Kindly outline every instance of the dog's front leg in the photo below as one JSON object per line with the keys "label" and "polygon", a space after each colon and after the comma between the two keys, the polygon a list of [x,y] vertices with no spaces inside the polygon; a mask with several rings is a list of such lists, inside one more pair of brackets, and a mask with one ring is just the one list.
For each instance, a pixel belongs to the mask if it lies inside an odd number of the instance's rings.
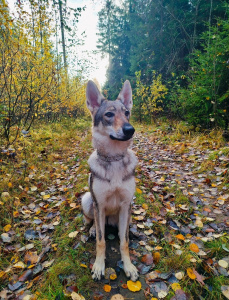
{"label": "dog's front leg", "polygon": [[129,225],[131,210],[131,204],[128,208],[127,206],[123,204],[120,210],[119,217],[119,228],[120,246],[120,250],[125,272],[127,277],[130,277],[132,281],[136,281],[138,278],[138,272],[136,268],[131,262],[129,254]]}
{"label": "dog's front leg", "polygon": [[94,219],[96,227],[96,259],[92,269],[92,274],[93,272],[92,278],[95,280],[100,280],[103,275],[104,277],[105,267],[105,252],[106,248],[105,241],[105,214],[104,209],[99,207],[97,202],[95,205],[94,203]]}

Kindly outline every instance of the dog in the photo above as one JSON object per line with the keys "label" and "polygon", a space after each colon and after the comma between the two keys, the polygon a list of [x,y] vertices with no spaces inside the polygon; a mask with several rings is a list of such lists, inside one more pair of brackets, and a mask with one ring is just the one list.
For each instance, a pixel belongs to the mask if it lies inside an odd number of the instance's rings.
{"label": "dog", "polygon": [[135,129],[129,122],[131,111],[133,105],[132,98],[132,90],[129,80],[125,81],[117,99],[113,101],[106,100],[92,80],[88,82],[86,90],[86,100],[87,106],[91,113],[93,123],[92,134],[93,146],[95,150],[90,157],[88,161],[90,169],[89,184],[90,192],[85,193],[82,199],[82,207],[85,223],[89,224],[93,221],[94,223],[90,230],[90,235],[96,235],[96,259],[92,269],[92,279],[99,280],[104,276],[105,268],[105,253],[106,249],[105,240],[105,223],[114,226],[118,226],[120,242],[120,250],[124,268],[127,277],[134,281],[138,280],[138,272],[135,266],[131,262],[129,254],[129,225],[131,218],[131,205],[135,190],[135,179],[134,174],[137,163],[137,159],[133,151],[128,148],[132,145],[132,139]]}

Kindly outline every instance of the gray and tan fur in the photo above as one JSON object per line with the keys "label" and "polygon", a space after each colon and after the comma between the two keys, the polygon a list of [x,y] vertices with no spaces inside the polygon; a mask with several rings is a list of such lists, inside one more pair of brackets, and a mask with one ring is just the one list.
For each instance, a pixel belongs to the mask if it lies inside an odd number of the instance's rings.
{"label": "gray and tan fur", "polygon": [[134,171],[137,164],[137,159],[133,151],[129,149],[132,143],[132,137],[135,131],[133,127],[129,122],[130,114],[132,107],[132,91],[129,81],[125,81],[117,100],[113,101],[105,100],[104,96],[100,93],[93,81],[89,81],[86,88],[87,105],[91,113],[93,122],[93,145],[95,150],[90,157],[88,161],[91,173],[89,180],[90,191],[83,196],[82,201],[82,207],[86,224],[94,221],[90,231],[91,236],[96,234],[96,259],[92,269],[93,279],[100,280],[104,274],[105,268],[105,252],[106,248],[105,241],[105,223],[118,227],[119,231],[121,257],[123,262],[125,274],[135,282],[138,278],[138,273],[136,267],[131,263],[128,246],[129,242],[129,224],[131,216],[131,204],[135,190],[135,184]]}

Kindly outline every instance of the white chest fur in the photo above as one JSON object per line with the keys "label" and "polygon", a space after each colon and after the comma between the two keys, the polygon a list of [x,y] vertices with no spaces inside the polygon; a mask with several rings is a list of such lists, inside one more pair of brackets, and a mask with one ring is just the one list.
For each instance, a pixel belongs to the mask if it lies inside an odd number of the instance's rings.
{"label": "white chest fur", "polygon": [[137,158],[132,150],[128,149],[124,157],[117,161],[108,162],[103,160],[98,156],[97,151],[93,152],[88,161],[92,173],[93,179],[93,192],[97,202],[102,205],[105,211],[106,215],[116,214],[120,207],[120,205],[129,205],[132,200],[135,190],[135,186],[134,171],[137,164]]}

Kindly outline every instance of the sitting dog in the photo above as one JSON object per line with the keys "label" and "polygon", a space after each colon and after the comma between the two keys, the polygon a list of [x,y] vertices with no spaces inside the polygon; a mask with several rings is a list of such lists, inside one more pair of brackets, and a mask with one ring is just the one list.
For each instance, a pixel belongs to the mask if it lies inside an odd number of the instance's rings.
{"label": "sitting dog", "polygon": [[131,86],[129,81],[125,81],[117,100],[113,101],[106,100],[93,81],[89,81],[87,85],[86,92],[87,106],[91,113],[93,122],[93,146],[95,150],[90,157],[88,161],[91,173],[89,179],[89,183],[90,191],[85,194],[82,199],[82,206],[85,223],[89,224],[93,219],[94,223],[90,230],[91,235],[96,235],[96,259],[92,271],[92,278],[99,281],[104,274],[105,268],[105,252],[106,248],[105,241],[105,223],[114,226],[118,226],[120,242],[120,250],[126,276],[131,278],[132,282],[138,280],[138,272],[135,266],[131,262],[129,254],[129,225],[131,217],[131,204],[135,190],[135,181],[134,174],[137,163],[137,159],[132,150],[128,149],[132,143],[132,138],[135,131],[134,127],[129,123],[130,115],[133,103]]}

